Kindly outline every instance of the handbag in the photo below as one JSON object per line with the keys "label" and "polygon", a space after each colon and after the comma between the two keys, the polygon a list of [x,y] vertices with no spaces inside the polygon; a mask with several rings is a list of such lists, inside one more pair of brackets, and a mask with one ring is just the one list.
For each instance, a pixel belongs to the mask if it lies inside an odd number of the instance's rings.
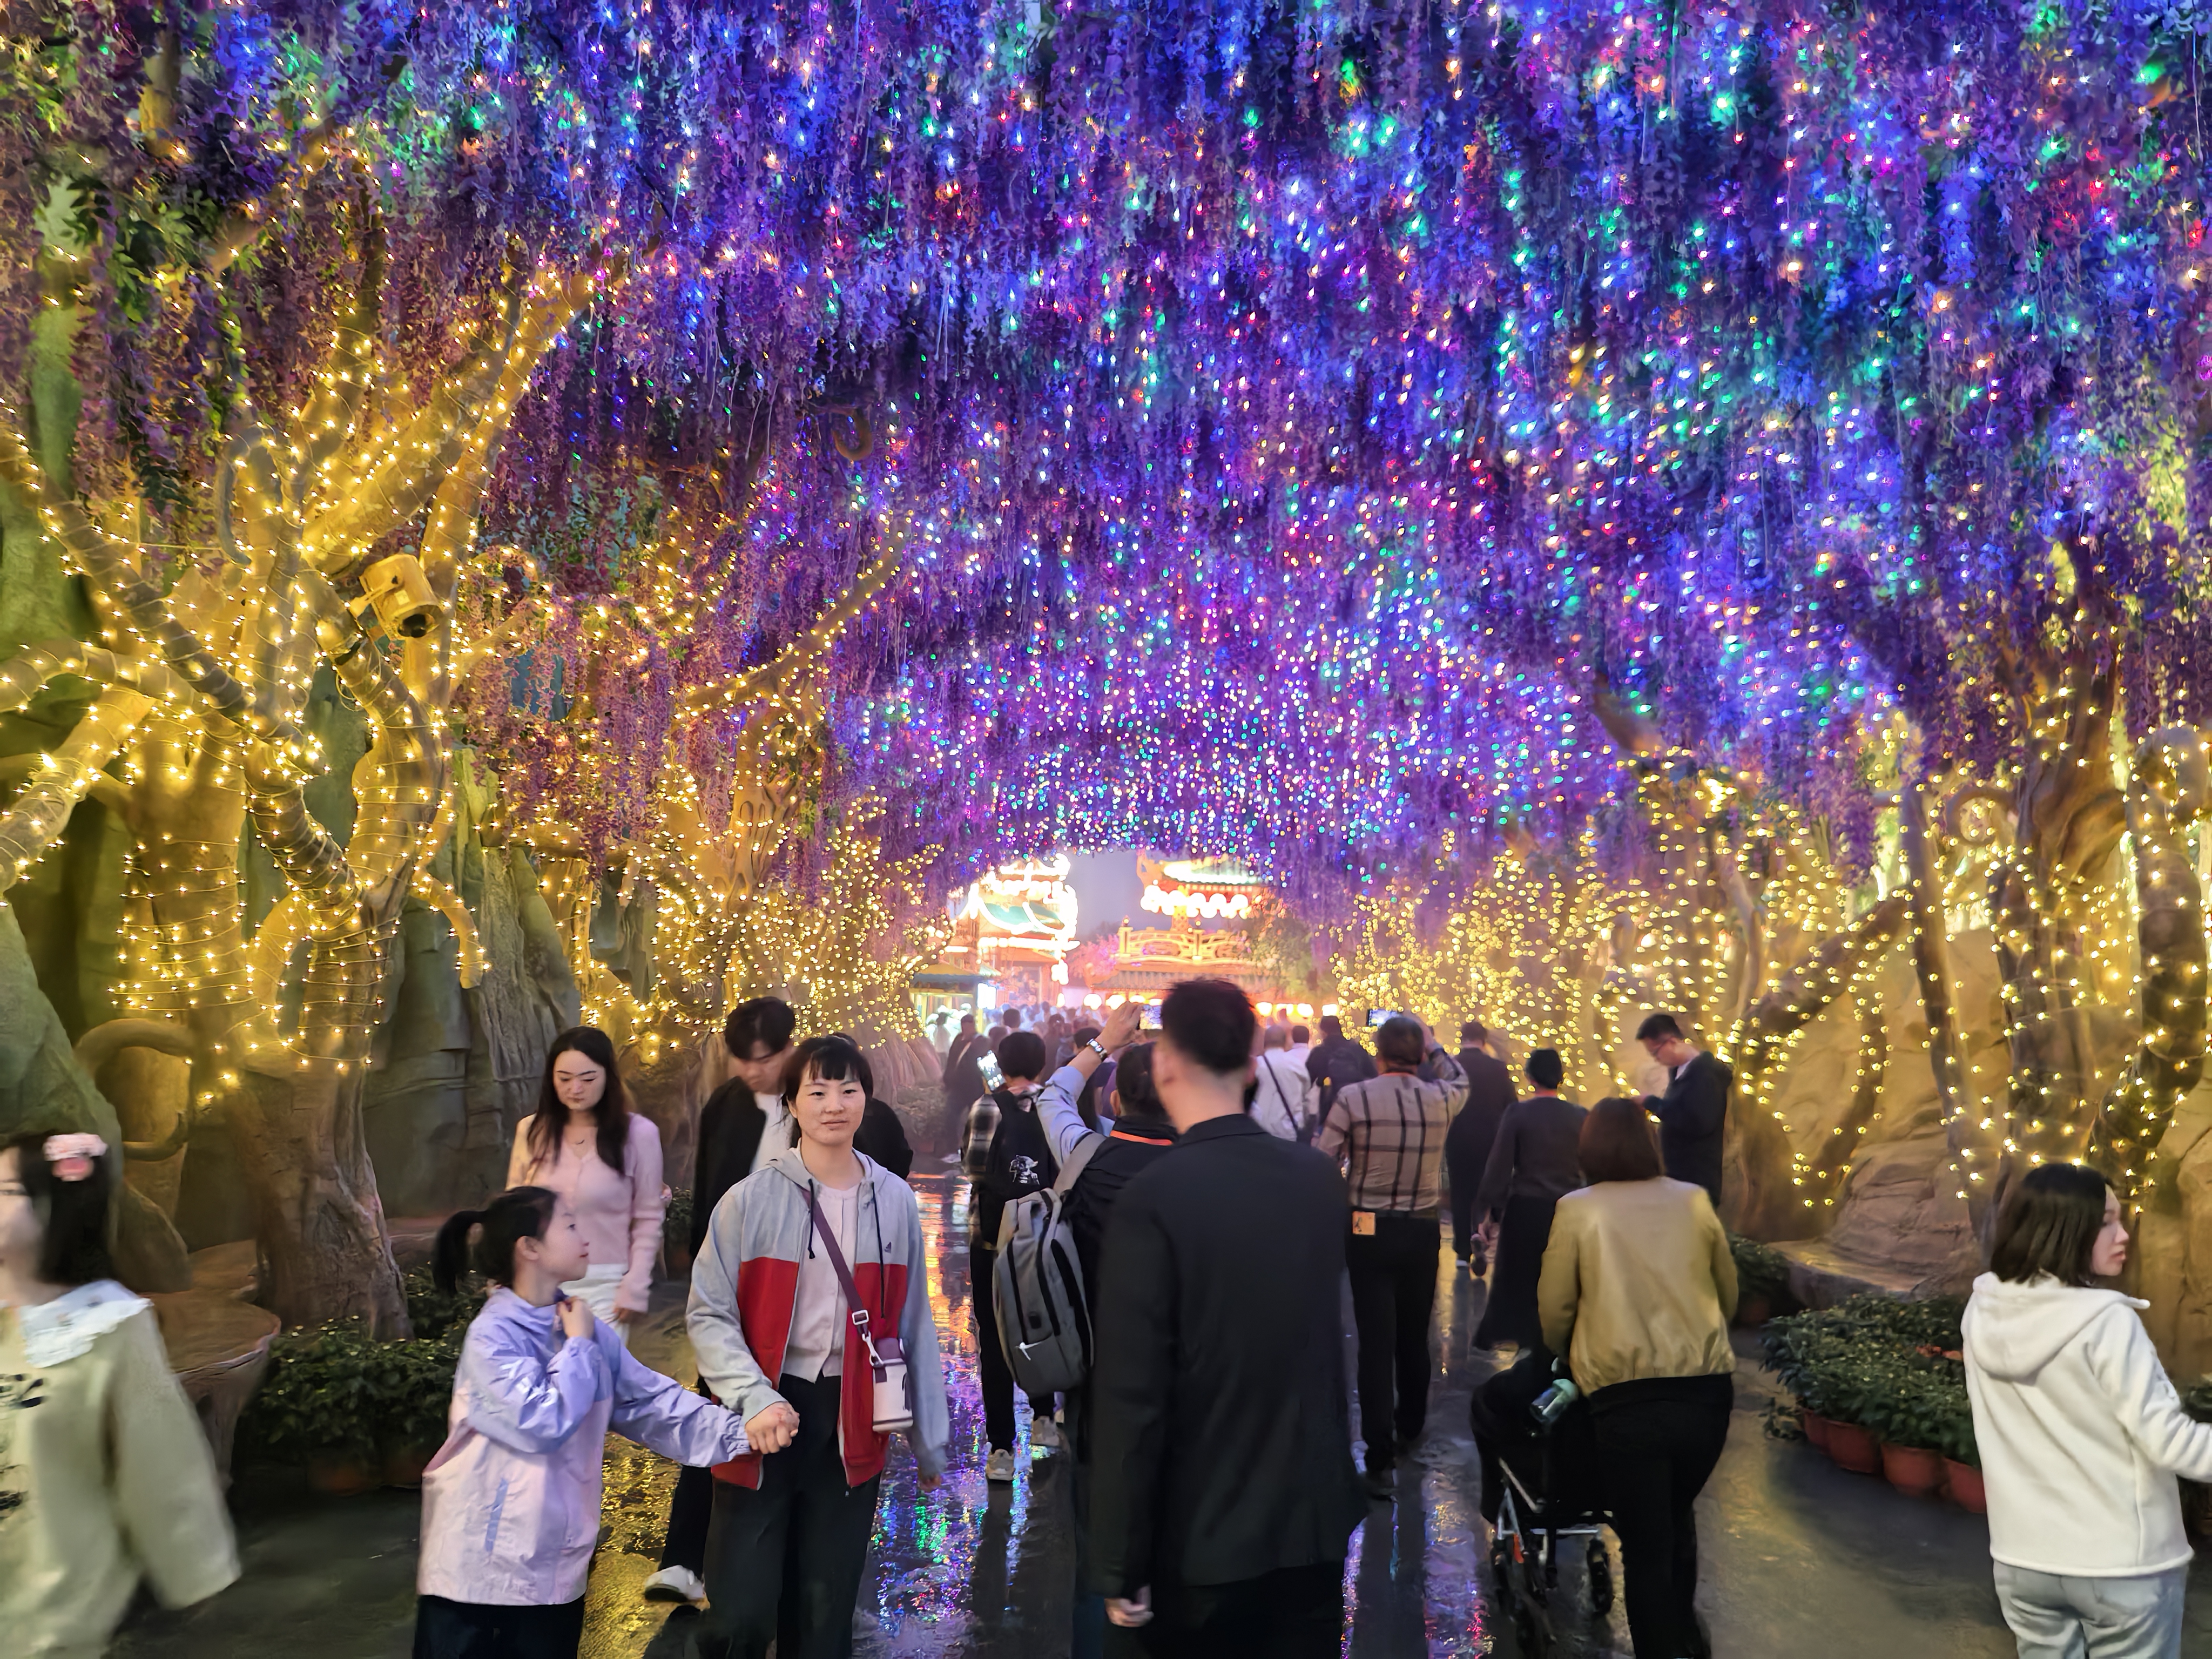
{"label": "handbag", "polygon": [[809,1207],[813,1226],[822,1241],[847,1298],[850,1322],[859,1334],[868,1359],[873,1382],[872,1427],[878,1434],[911,1429],[915,1419],[914,1386],[903,1352],[902,1340],[895,1334],[878,1339],[872,1330],[871,1316],[862,1302],[843,1254],[813,1194],[809,1190]]}

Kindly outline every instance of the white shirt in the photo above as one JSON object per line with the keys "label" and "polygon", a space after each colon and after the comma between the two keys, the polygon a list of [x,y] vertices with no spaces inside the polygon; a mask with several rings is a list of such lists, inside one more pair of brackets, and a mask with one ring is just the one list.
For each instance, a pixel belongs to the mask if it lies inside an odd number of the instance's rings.
{"label": "white shirt", "polygon": [[755,1101],[767,1117],[748,1173],[757,1173],[792,1146],[790,1135],[791,1115],[780,1096],[757,1097]]}
{"label": "white shirt", "polygon": [[[782,1370],[807,1381],[841,1375],[844,1331],[848,1326],[848,1304],[830,1255],[810,1224],[807,1254],[800,1255],[791,1331]],[[849,1266],[854,1253],[860,1182],[842,1190],[816,1183],[815,1191],[823,1215]]]}
{"label": "white shirt", "polygon": [[1255,1062],[1256,1091],[1251,1111],[1252,1119],[1275,1138],[1295,1140],[1306,1120],[1311,1115],[1316,1085],[1303,1064],[1293,1060],[1286,1050],[1264,1050]]}
{"label": "white shirt", "polygon": [[1286,1051],[1294,1060],[1302,1066],[1306,1063],[1310,1052],[1310,1044],[1303,1042],[1295,1042],[1291,1044]]}

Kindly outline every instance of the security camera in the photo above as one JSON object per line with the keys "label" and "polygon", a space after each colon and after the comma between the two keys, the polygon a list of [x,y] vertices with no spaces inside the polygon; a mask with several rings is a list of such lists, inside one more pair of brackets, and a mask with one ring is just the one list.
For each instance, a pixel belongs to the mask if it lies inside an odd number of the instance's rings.
{"label": "security camera", "polygon": [[419,561],[412,555],[401,554],[386,557],[368,567],[362,574],[363,599],[350,606],[358,617],[365,608],[373,610],[378,624],[393,639],[420,639],[428,635],[442,614],[442,605],[429,586]]}

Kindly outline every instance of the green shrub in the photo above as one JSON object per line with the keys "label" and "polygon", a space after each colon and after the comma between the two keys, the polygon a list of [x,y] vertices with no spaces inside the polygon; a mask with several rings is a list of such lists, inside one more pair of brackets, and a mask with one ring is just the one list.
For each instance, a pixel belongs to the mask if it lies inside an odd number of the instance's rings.
{"label": "green shrub", "polygon": [[437,1290],[427,1269],[418,1269],[404,1279],[414,1337],[388,1343],[371,1339],[356,1321],[340,1321],[282,1334],[272,1342],[270,1368],[240,1422],[240,1444],[250,1455],[271,1462],[299,1464],[316,1457],[370,1458],[391,1449],[434,1448],[445,1439],[453,1382],[468,1324],[483,1304],[488,1288],[473,1276],[449,1296]]}
{"label": "green shrub", "polygon": [[1789,1298],[1789,1259],[1771,1246],[1740,1235],[1729,1234],[1729,1240],[1736,1271],[1740,1302],[1761,1297],[1771,1306],[1784,1304]]}
{"label": "green shrub", "polygon": [[664,1247],[671,1258],[678,1257],[689,1250],[693,1213],[694,1194],[691,1188],[672,1190],[665,1208],[663,1228]]}
{"label": "green shrub", "polygon": [[1960,1346],[1963,1300],[1954,1297],[1909,1302],[1869,1293],[1833,1307],[1783,1316],[1771,1322],[1761,1336],[1766,1363],[1803,1408],[1838,1421],[1858,1425],[1893,1444],[1936,1449],[1962,1462],[1978,1462]]}
{"label": "green shrub", "polygon": [[2197,1421],[2212,1421],[2212,1375],[2207,1375],[2181,1391],[2181,1403],[2184,1413]]}

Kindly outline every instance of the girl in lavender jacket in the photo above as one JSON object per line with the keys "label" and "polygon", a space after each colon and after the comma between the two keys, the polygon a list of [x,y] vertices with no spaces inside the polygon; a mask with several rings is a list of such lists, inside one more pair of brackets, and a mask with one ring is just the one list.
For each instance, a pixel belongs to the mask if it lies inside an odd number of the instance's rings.
{"label": "girl in lavender jacket", "polygon": [[633,1358],[619,1335],[559,1286],[585,1275],[590,1249],[566,1200],[544,1188],[520,1187],[496,1195],[483,1211],[463,1211],[447,1220],[437,1237],[433,1269],[441,1289],[453,1288],[467,1260],[469,1233],[481,1225],[473,1265],[496,1285],[466,1334],[454,1384],[447,1440],[426,1469],[414,1659],[561,1659],[579,1650],[590,1561],[599,1527],[604,1437],[610,1427],[681,1463],[709,1467],[749,1450],[739,1419]]}

